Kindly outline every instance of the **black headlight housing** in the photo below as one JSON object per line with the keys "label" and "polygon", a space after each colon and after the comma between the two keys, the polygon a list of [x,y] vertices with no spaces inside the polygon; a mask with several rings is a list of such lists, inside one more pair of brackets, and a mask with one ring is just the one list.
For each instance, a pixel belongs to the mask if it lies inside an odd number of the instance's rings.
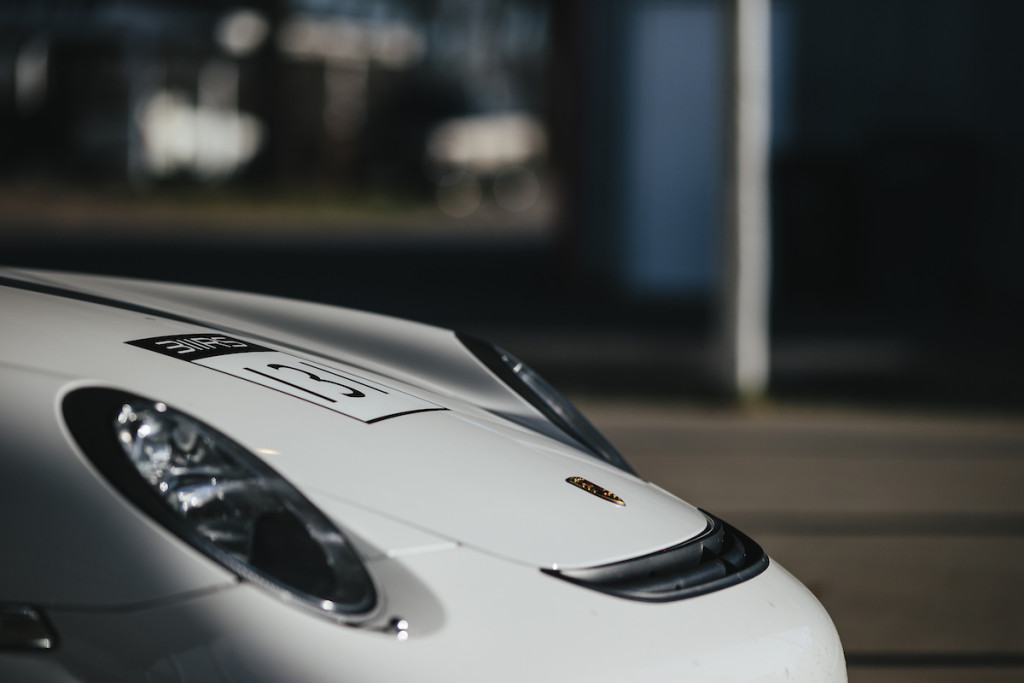
{"label": "black headlight housing", "polygon": [[63,400],[63,414],[72,436],[97,469],[132,503],[170,531],[241,578],[261,586],[287,600],[341,620],[355,622],[368,617],[378,604],[378,595],[367,569],[342,532],[316,507],[267,464],[228,437],[199,420],[158,401],[108,388],[85,388],[70,392]]}

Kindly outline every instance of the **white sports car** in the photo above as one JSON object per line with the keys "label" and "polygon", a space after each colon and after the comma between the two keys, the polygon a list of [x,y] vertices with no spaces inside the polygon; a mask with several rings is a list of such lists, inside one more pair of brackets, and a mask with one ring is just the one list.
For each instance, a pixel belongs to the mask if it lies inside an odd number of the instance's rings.
{"label": "white sports car", "polygon": [[846,681],[844,657],[833,623],[815,598],[742,532],[637,477],[618,453],[554,390],[513,356],[489,344],[432,327],[351,310],[221,290],[92,276],[0,269],[0,515],[0,680],[20,683],[441,681],[518,682]]}

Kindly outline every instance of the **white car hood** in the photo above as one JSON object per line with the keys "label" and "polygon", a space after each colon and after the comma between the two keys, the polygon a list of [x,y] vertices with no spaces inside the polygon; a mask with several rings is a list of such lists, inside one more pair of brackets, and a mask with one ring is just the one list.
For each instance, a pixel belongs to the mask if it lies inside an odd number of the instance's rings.
{"label": "white car hood", "polygon": [[[274,298],[139,281],[22,271],[0,271],[0,280],[16,287],[0,287],[0,304],[26,311],[23,324],[0,329],[0,353],[12,366],[67,378],[64,387],[105,386],[163,401],[211,425],[260,456],[372,549],[387,553],[429,546],[431,540],[467,545],[509,560],[538,567],[585,567],[625,559],[686,541],[705,530],[704,514],[654,486],[582,453],[475,359],[449,331],[365,313]],[[255,345],[323,373],[387,390],[397,401],[356,417],[266,382],[251,381],[218,367],[184,360],[132,341],[211,335]],[[581,477],[617,495],[626,505],[617,505],[567,483],[569,477]],[[396,525],[418,532],[405,535],[384,532]]]}

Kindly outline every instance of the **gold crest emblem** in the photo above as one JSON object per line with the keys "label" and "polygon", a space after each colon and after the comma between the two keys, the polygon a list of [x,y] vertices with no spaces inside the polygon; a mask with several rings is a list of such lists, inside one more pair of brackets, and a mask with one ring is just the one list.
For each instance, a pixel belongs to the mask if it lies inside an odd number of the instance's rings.
{"label": "gold crest emblem", "polygon": [[615,494],[579,476],[573,476],[566,479],[567,482],[585,491],[619,506],[625,506],[625,502]]}

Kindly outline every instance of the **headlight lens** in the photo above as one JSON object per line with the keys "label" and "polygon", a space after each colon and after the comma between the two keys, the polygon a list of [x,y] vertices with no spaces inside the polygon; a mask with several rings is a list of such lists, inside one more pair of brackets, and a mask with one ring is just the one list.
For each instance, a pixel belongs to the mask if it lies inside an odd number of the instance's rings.
{"label": "headlight lens", "polygon": [[343,615],[367,614],[377,603],[376,590],[363,564],[342,533],[317,508],[261,460],[224,435],[193,418],[162,403],[106,389],[84,389],[69,393],[64,402],[65,418],[78,443],[98,468],[131,500],[186,541],[240,576],[321,611]]}
{"label": "headlight lens", "polygon": [[637,474],[624,458],[572,404],[536,372],[512,354],[498,346],[471,336],[459,334],[458,338],[477,358],[506,384],[556,426],[596,457],[632,474]]}

